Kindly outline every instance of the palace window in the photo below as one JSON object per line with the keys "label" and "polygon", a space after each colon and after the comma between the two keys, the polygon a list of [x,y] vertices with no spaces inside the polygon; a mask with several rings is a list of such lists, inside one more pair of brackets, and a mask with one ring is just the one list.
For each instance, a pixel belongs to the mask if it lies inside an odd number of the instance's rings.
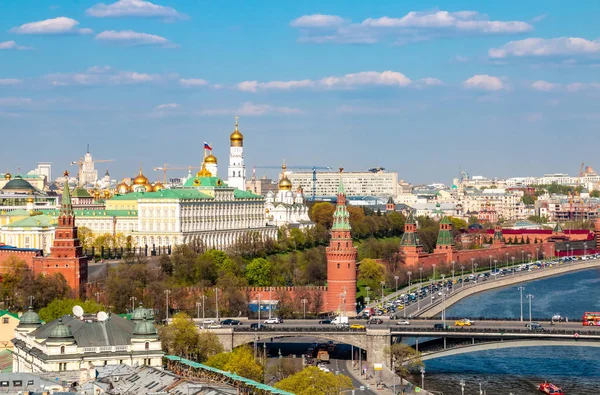
{"label": "palace window", "polygon": [[9,318],[5,318],[7,317],[3,318],[3,324],[8,324],[9,322]]}
{"label": "palace window", "polygon": [[65,346],[61,346],[60,350],[60,354],[65,354]]}

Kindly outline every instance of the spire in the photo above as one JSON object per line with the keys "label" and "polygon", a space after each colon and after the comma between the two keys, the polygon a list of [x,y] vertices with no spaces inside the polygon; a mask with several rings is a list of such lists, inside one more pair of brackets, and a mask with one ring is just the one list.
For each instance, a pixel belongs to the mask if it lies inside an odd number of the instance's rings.
{"label": "spire", "polygon": [[437,240],[436,246],[450,246],[454,245],[454,241],[452,233],[452,226],[451,222],[447,216],[444,216],[440,222],[440,227]]}
{"label": "spire", "polygon": [[564,232],[563,229],[558,221],[557,222],[553,230],[554,233],[562,233]]}
{"label": "spire", "polygon": [[342,175],[344,168],[342,167],[339,168],[340,174],[340,179],[338,189],[338,195],[342,194],[345,195],[345,191],[343,183]]}
{"label": "spire", "polygon": [[62,197],[60,215],[66,217],[73,217],[73,210],[72,206],[70,190],[68,181],[69,179],[69,174],[67,170],[64,173],[65,178],[64,183]]}
{"label": "spire", "polygon": [[422,247],[417,231],[416,224],[413,215],[411,211],[409,215],[405,222],[405,230],[400,243],[401,247],[409,247],[407,246],[416,247]]}
{"label": "spire", "polygon": [[334,213],[332,231],[351,231],[350,220],[350,215],[347,209],[346,202],[346,198],[342,181],[341,174],[344,168],[340,168],[340,184],[338,188],[338,195],[336,209]]}

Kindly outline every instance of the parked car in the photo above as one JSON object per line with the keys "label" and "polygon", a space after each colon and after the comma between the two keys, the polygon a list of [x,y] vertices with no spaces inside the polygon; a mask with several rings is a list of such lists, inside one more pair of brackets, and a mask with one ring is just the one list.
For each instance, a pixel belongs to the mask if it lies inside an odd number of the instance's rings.
{"label": "parked car", "polygon": [[407,320],[400,320],[396,322],[396,325],[410,325],[410,322]]}
{"label": "parked car", "polygon": [[274,317],[272,318],[267,319],[263,322],[266,324],[279,324],[283,321],[276,317]]}
{"label": "parked car", "polygon": [[371,324],[383,324],[383,320],[379,318],[372,318],[366,323]]}
{"label": "parked car", "polygon": [[320,319],[319,324],[330,324],[332,323],[332,319],[323,319],[325,320],[321,320]]}
{"label": "parked car", "polygon": [[221,322],[221,325],[225,325],[236,326],[242,325],[242,322],[238,320],[234,319],[226,319]]}

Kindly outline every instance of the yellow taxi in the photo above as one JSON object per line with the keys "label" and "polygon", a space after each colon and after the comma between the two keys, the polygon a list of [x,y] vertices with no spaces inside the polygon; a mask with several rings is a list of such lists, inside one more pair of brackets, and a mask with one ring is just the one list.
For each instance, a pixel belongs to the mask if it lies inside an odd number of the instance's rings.
{"label": "yellow taxi", "polygon": [[365,329],[365,326],[360,324],[352,324],[351,326],[350,324],[350,329]]}
{"label": "yellow taxi", "polygon": [[472,324],[473,323],[469,320],[465,320],[467,319],[463,320],[458,320],[455,322],[455,326],[471,326]]}

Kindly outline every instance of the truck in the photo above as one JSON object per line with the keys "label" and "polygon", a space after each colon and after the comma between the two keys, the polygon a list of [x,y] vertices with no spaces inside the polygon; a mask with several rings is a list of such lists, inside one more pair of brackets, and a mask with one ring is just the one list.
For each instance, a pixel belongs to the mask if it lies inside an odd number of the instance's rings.
{"label": "truck", "polygon": [[346,325],[349,323],[348,318],[347,316],[336,316],[331,322],[331,324],[336,325]]}
{"label": "truck", "polygon": [[329,362],[329,354],[326,350],[322,350],[318,352],[316,360],[317,360],[317,363],[325,362]]}

